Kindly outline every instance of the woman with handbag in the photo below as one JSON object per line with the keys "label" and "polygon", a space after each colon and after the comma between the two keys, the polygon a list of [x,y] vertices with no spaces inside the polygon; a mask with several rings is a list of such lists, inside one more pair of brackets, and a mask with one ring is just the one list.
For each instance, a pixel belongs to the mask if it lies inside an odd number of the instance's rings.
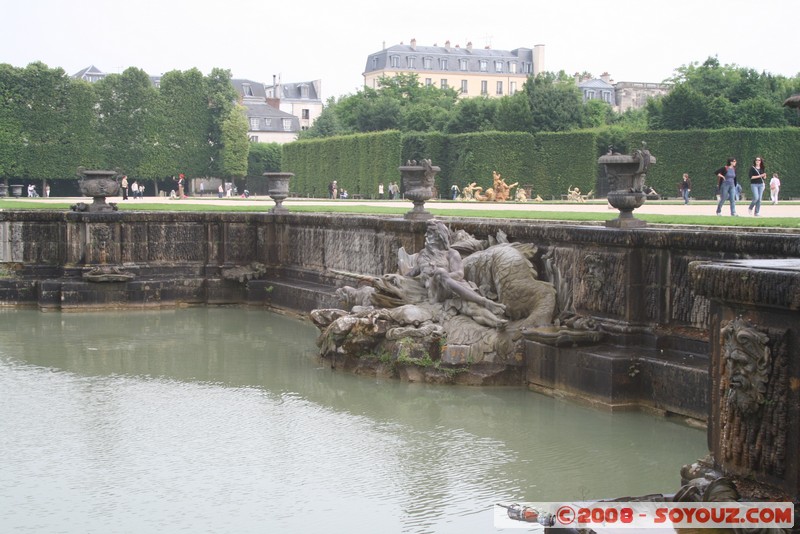
{"label": "woman with handbag", "polygon": [[[748,209],[748,213],[755,216],[760,216],[761,200],[765,186],[765,181],[766,175],[764,158],[756,157],[749,171],[750,184],[753,197]],[[755,207],[755,213],[753,212]]]}

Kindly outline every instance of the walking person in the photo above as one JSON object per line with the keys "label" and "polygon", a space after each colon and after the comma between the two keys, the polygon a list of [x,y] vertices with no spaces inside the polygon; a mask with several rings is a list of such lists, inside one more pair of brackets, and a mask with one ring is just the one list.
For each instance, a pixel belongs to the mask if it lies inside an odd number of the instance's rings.
{"label": "walking person", "polygon": [[778,202],[779,193],[781,184],[778,173],[773,173],[772,177],[770,181],[770,197],[773,205],[777,204]]}
{"label": "walking person", "polygon": [[381,181],[378,186],[378,198],[381,200],[385,199],[384,198],[384,185]]}
{"label": "walking person", "polygon": [[691,190],[691,181],[689,177],[688,173],[684,173],[682,179],[682,183],[681,181],[680,188],[681,194],[684,200],[684,204],[689,204],[689,194]]}
{"label": "walking person", "polygon": [[122,178],[120,185],[122,190],[122,199],[124,200],[128,200],[128,186],[129,188],[128,180],[126,175],[125,174]]}
{"label": "walking person", "polygon": [[717,170],[715,174],[718,178],[720,197],[716,211],[716,215],[721,215],[721,209],[726,200],[729,200],[730,206],[731,216],[737,216],[736,211],[736,189],[738,184],[736,176],[736,166],[737,162],[735,158],[728,158],[725,165]]}
{"label": "walking person", "polygon": [[748,208],[748,213],[757,217],[760,216],[761,201],[766,182],[765,161],[760,157],[755,158],[751,167],[749,170],[750,184],[753,197]]}

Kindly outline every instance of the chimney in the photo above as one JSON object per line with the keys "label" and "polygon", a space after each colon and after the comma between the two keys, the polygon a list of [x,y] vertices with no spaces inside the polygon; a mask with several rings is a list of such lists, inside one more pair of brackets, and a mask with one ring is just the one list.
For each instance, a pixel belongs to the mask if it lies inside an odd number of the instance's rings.
{"label": "chimney", "polygon": [[445,43],[445,47],[444,45],[445,50],[449,52],[450,50],[450,42],[448,39]]}
{"label": "chimney", "polygon": [[416,39],[414,38],[412,38],[410,42],[410,46],[412,50],[416,50]]}
{"label": "chimney", "polygon": [[601,74],[601,78],[604,82],[609,83],[610,83],[610,75],[608,72],[604,72]]}
{"label": "chimney", "polygon": [[469,51],[471,51],[473,46],[471,41],[467,43],[466,48]]}
{"label": "chimney", "polygon": [[279,88],[276,75],[273,75],[273,80],[272,93],[271,97],[267,97],[266,100],[267,104],[279,110],[280,106],[280,88]]}

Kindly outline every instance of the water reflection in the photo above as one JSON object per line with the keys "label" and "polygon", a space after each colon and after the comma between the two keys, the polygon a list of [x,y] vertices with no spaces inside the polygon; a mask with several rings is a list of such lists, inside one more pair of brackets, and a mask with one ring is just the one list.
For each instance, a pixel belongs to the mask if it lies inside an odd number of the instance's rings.
{"label": "water reflection", "polygon": [[643,414],[605,414],[522,390],[426,386],[352,376],[323,369],[316,360],[315,328],[300,321],[254,309],[197,308],[163,311],[66,314],[21,310],[0,310],[0,420],[4,429],[0,438],[0,530],[43,532],[128,532],[189,530],[203,532],[349,532],[366,529],[393,532],[493,532],[492,504],[499,501],[550,501],[588,497],[632,495],[677,489],[679,466],[705,454],[705,433]]}

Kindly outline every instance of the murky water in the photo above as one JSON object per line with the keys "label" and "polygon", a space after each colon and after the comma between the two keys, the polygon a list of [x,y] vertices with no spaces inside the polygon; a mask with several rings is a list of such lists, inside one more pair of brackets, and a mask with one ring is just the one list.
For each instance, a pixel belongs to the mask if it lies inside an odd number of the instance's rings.
{"label": "murky water", "polygon": [[421,532],[464,533],[493,532],[493,505],[498,502],[545,501],[672,492],[679,487],[679,467],[706,454],[706,433],[641,413],[603,413],[522,390],[430,386],[372,379],[331,372],[317,362],[314,326],[262,310],[230,308],[198,308],[165,311],[82,313],[43,313],[33,310],[0,310],[0,532],[66,533],[223,532]]}

